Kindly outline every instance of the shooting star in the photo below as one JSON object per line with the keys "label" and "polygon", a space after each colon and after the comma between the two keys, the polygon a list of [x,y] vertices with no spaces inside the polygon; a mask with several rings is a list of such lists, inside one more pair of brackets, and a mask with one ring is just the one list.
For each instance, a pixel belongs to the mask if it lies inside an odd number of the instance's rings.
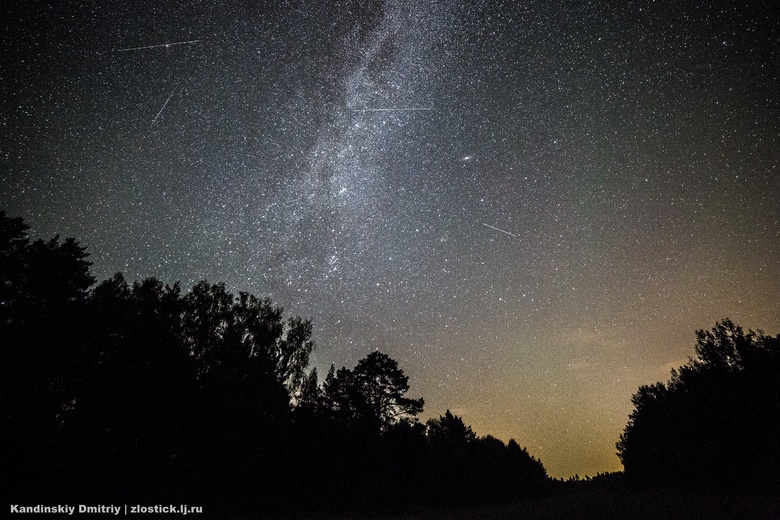
{"label": "shooting star", "polygon": [[154,125],[162,112],[172,97],[176,92],[177,88],[174,88],[174,89],[168,97],[165,102],[161,108],[158,112],[151,124],[150,127]]}
{"label": "shooting star", "polygon": [[385,112],[408,111],[432,111],[434,108],[418,107],[412,107],[408,108],[380,108],[358,109],[354,109],[353,112]]}
{"label": "shooting star", "polygon": [[512,233],[507,231],[490,225],[485,223],[480,223],[483,225],[487,227],[500,232],[519,239],[518,235],[516,235]]}
{"label": "shooting star", "polygon": [[117,49],[116,52],[123,52],[155,48],[164,47],[170,47],[180,45],[196,44],[202,40],[198,39],[196,40],[174,42],[152,45],[136,47],[131,48]]}

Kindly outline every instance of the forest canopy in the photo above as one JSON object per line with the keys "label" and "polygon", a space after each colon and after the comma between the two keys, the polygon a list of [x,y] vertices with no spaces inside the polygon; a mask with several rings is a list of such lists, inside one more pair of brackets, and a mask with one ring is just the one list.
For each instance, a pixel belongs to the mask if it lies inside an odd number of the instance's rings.
{"label": "forest canopy", "polygon": [[616,447],[628,479],[645,484],[700,485],[749,483],[759,481],[778,481],[777,470],[780,465],[780,372],[780,336],[770,336],[760,331],[746,331],[726,318],[709,331],[699,330],[696,335],[695,357],[672,373],[669,382],[640,387],[632,399],[635,408]]}
{"label": "forest canopy", "polygon": [[[18,502],[180,500],[226,510],[316,509],[474,504],[513,501],[548,494],[552,484],[542,463],[513,440],[506,443],[489,435],[481,437],[451,410],[421,423],[425,400],[414,396],[412,384],[396,360],[379,351],[369,352],[352,368],[332,366],[322,382],[309,361],[314,348],[311,321],[288,316],[269,300],[244,292],[232,294],[224,284],[201,281],[184,294],[179,284],[166,285],[154,278],[129,283],[120,272],[96,285],[86,249],[73,238],[29,241],[25,221],[0,213],[0,372],[2,449],[0,463],[14,477],[7,494]],[[674,485],[705,486],[777,481],[776,469],[780,463],[780,336],[745,330],[727,319],[696,335],[695,356],[671,374],[669,382],[642,386],[631,399],[635,407],[616,447],[628,482],[642,486]],[[598,482],[623,482],[615,474]]]}
{"label": "forest canopy", "polygon": [[201,281],[184,294],[178,284],[166,285],[154,278],[129,283],[120,273],[95,285],[87,251],[75,239],[28,240],[25,222],[0,212],[0,311],[3,448],[0,463],[15,477],[7,493],[17,501],[96,500],[181,500],[233,509],[319,508],[419,504],[492,502],[537,496],[549,485],[544,466],[513,440],[507,444],[490,436],[480,438],[451,411],[424,424],[418,420],[425,400],[410,396],[410,381],[396,361],[380,351],[369,352],[353,369],[332,367],[322,384],[308,362],[314,347],[311,322],[298,317],[285,317],[283,309],[244,291],[234,296],[223,284]]}

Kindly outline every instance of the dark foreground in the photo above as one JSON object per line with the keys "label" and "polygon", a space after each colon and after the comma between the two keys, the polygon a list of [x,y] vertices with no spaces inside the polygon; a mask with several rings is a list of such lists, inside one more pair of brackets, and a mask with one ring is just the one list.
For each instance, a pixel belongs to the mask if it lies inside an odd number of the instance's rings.
{"label": "dark foreground", "polygon": [[257,518],[277,518],[285,520],[302,519],[337,519],[346,520],[370,518],[380,520],[414,520],[421,519],[486,520],[511,519],[534,520],[583,519],[611,519],[684,520],[780,519],[780,495],[774,490],[767,489],[733,492],[727,490],[705,491],[589,489],[558,493],[544,498],[517,503],[494,506],[473,506],[458,508],[416,509],[404,510],[401,506],[395,511],[362,511],[349,513],[265,515],[238,517],[242,520],[253,520]]}

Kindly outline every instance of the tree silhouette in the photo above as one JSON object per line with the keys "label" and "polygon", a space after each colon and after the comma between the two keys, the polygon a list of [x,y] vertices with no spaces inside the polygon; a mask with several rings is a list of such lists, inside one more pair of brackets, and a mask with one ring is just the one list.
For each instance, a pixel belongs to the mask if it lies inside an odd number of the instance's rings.
{"label": "tree silhouette", "polygon": [[89,288],[96,280],[89,273],[88,253],[75,239],[69,238],[61,243],[57,235],[48,241],[38,240],[31,244],[27,236],[28,226],[19,218],[9,218],[0,210],[0,309],[2,322],[6,323],[55,318],[50,311],[55,308],[61,311],[62,306],[82,302]]}
{"label": "tree silhouette", "polygon": [[183,328],[184,340],[199,364],[201,377],[207,380],[222,377],[232,377],[242,382],[262,377],[270,378],[290,392],[299,390],[304,381],[305,372],[314,344],[311,340],[312,327],[310,321],[297,318],[289,318],[286,323],[283,319],[283,309],[273,307],[269,299],[259,299],[243,291],[236,297],[227,291],[224,284],[211,284],[202,280],[184,298]]}
{"label": "tree silhouette", "polygon": [[88,252],[73,239],[29,242],[26,225],[20,218],[10,218],[0,211],[0,339],[0,382],[3,446],[0,461],[1,466],[19,469],[16,483],[20,489],[39,478],[38,474],[51,475],[50,467],[57,452],[55,437],[64,410],[71,405],[75,390],[81,386],[88,363],[83,363],[85,355],[83,337],[86,319],[85,304],[88,289],[94,281],[89,272]]}
{"label": "tree silhouette", "polygon": [[365,424],[382,431],[401,420],[413,419],[423,410],[424,402],[422,398],[412,399],[405,396],[409,389],[408,378],[398,366],[397,362],[384,353],[374,351],[359,361],[353,371],[343,368],[334,373],[333,366],[325,380],[323,389],[326,406],[348,422]]}
{"label": "tree silhouette", "polygon": [[417,420],[425,401],[408,397],[409,379],[394,360],[381,352],[371,352],[352,369],[331,369],[321,387],[315,369],[308,370],[313,344],[311,322],[297,317],[284,317],[282,309],[248,293],[231,294],[224,285],[199,282],[185,295],[178,284],[166,285],[154,278],[129,283],[120,272],[92,287],[87,251],[73,239],[29,242],[25,222],[0,212],[0,464],[14,478],[7,491],[14,502],[169,501],[172,497],[223,511],[398,506],[400,496],[405,504],[463,503],[520,498],[533,495],[547,481],[543,466],[512,441],[507,445],[492,437],[477,438],[471,428],[449,411],[424,425]]}
{"label": "tree silhouette", "polygon": [[13,318],[12,313],[23,293],[22,289],[26,275],[25,271],[26,253],[29,243],[27,236],[28,227],[21,218],[13,218],[7,217],[4,211],[0,211],[0,314],[0,325],[8,325]]}
{"label": "tree silhouette", "polygon": [[761,479],[777,479],[776,468],[780,460],[780,449],[776,441],[780,433],[780,400],[777,393],[780,388],[780,336],[772,337],[760,332],[746,331],[727,319],[718,322],[711,331],[698,330],[695,349],[696,357],[672,373],[669,383],[641,386],[632,399],[635,408],[617,445],[619,455],[628,478],[638,482],[661,484],[667,483],[701,485],[717,482],[745,483]]}
{"label": "tree silhouette", "polygon": [[[82,361],[88,368],[81,379],[80,386],[73,391],[72,404],[63,411],[56,439],[62,452],[61,461],[71,474],[80,476],[72,495],[81,495],[76,491],[89,487],[96,497],[116,495],[118,484],[146,496],[164,498],[165,480],[180,478],[187,448],[187,429],[196,411],[195,367],[180,338],[179,319],[181,312],[179,285],[167,286],[152,278],[129,285],[120,273],[94,288],[87,302],[88,327],[85,331]],[[122,474],[115,471],[118,466],[123,468]]]}
{"label": "tree silhouette", "polygon": [[493,436],[478,437],[470,426],[466,425],[462,418],[447,410],[444,415],[426,422],[426,435],[432,452],[431,481],[436,483],[429,492],[443,502],[452,503],[487,503],[536,496],[543,492],[547,481],[546,471],[541,463],[531,456],[512,439],[506,444]]}
{"label": "tree silhouette", "polygon": [[452,414],[448,408],[445,414],[437,419],[430,419],[426,422],[428,439],[435,443],[462,445],[474,442],[477,438],[471,427],[466,425],[463,421],[461,417]]}

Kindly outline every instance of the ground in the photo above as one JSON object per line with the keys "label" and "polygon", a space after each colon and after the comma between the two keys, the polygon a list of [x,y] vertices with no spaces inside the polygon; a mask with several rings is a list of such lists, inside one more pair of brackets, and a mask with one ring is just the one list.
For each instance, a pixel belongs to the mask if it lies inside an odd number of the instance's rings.
{"label": "ground", "polygon": [[[271,515],[284,520],[313,519],[351,520],[356,519],[394,520],[556,520],[560,519],[605,520],[615,519],[664,520],[690,519],[723,520],[748,519],[755,520],[780,519],[780,495],[768,489],[757,489],[739,493],[726,490],[706,491],[653,490],[649,491],[623,490],[586,489],[560,493],[536,500],[496,506],[424,509],[401,509],[391,512],[366,511],[336,514],[305,514]],[[244,517],[240,520],[266,517],[260,515]]]}

